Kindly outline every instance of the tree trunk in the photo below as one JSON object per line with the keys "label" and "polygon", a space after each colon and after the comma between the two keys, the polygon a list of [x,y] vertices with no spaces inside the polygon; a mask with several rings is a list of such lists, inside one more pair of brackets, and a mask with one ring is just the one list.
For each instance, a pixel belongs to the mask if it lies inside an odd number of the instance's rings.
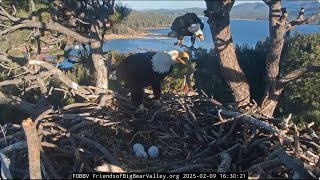
{"label": "tree trunk", "polygon": [[285,30],[285,26],[278,23],[283,16],[281,16],[281,1],[271,1],[269,7],[269,27],[270,37],[268,45],[269,45],[266,58],[267,64],[266,68],[268,85],[267,90],[271,88],[272,87],[274,87],[276,79],[279,73],[279,66],[280,58],[284,42],[284,37],[283,37]]}
{"label": "tree trunk", "polygon": [[277,106],[278,102],[279,99],[282,92],[284,88],[283,87],[281,88],[275,89],[271,91],[267,98],[263,101],[263,104],[262,104],[260,113],[268,117],[272,117],[273,114]]}
{"label": "tree trunk", "polygon": [[[276,82],[279,76],[280,58],[284,43],[284,34],[286,31],[285,27],[285,23],[287,15],[287,11],[285,9],[281,9],[281,1],[265,0],[265,2],[269,7],[269,31],[270,35],[268,46],[266,61],[267,84],[265,92],[265,96],[264,100],[261,105],[262,112],[266,116],[272,116],[276,107],[280,96],[282,91],[283,91],[283,87],[278,87]],[[282,16],[281,14],[282,11]]]}
{"label": "tree trunk", "polygon": [[230,30],[230,12],[233,6],[234,0],[212,1],[206,0],[207,10],[203,13],[209,18],[208,23],[210,27],[215,48],[221,62],[221,71],[224,78],[230,87],[234,94],[235,99],[236,103],[241,106],[243,104],[250,102],[250,92],[249,85],[243,72],[239,65],[235,52],[235,50]]}
{"label": "tree trunk", "polygon": [[93,64],[94,64],[96,81],[96,86],[99,88],[108,89],[108,69],[107,69],[105,61],[103,59],[103,53],[102,46],[103,41],[101,40],[100,39],[97,25],[92,25],[91,28],[91,37],[92,39],[96,39],[96,41],[91,42],[90,49],[91,47],[91,52]]}

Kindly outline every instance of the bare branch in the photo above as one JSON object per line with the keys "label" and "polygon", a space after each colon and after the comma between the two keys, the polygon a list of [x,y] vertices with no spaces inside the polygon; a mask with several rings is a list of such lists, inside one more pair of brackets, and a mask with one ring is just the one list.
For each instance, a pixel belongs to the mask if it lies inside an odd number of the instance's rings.
{"label": "bare branch", "polygon": [[12,15],[15,16],[16,16],[17,11],[15,5],[12,5],[13,10]]}
{"label": "bare branch", "polygon": [[37,80],[39,77],[42,81],[43,79],[43,78],[51,75],[55,73],[54,72],[50,72],[51,71],[47,72],[41,72],[40,74],[36,75],[30,75],[19,78],[17,78],[10,80],[5,80],[0,82],[0,87],[3,86],[15,84],[17,84],[27,81]]}
{"label": "bare branch", "polygon": [[2,178],[7,179],[12,179],[12,177],[10,171],[10,160],[7,156],[2,153],[0,153],[1,170],[1,174]]}
{"label": "bare branch", "polygon": [[282,79],[277,80],[281,83],[287,83],[297,79],[298,78],[304,74],[310,72],[320,72],[320,66],[305,66],[290,72],[281,78]]}
{"label": "bare branch", "polygon": [[35,4],[33,0],[29,0],[29,2],[31,6],[30,7],[31,9],[30,10],[32,13],[32,20],[35,20],[35,14],[34,14],[36,10]]}
{"label": "bare branch", "polygon": [[0,14],[6,17],[11,20],[11,21],[16,22],[20,20],[21,19],[10,15],[1,5],[0,7]]}
{"label": "bare branch", "polygon": [[25,28],[29,26],[26,24],[17,24],[19,25],[15,25],[8,28],[2,31],[0,31],[0,36],[1,36],[14,31],[18,29]]}
{"label": "bare branch", "polygon": [[122,173],[126,172],[120,167],[112,164],[106,164],[106,163],[100,166],[97,166],[95,169],[96,171],[101,172],[113,172],[118,173]]}
{"label": "bare branch", "polygon": [[102,153],[103,153],[106,158],[113,164],[119,167],[121,167],[121,163],[104,147],[98,143],[95,142],[89,139],[77,134],[72,134],[72,138],[73,136],[74,138],[79,140],[86,144],[90,144],[92,146],[96,148]]}
{"label": "bare branch", "polygon": [[225,153],[221,154],[221,163],[218,168],[217,172],[224,173],[229,171],[231,165],[232,159],[228,153]]}
{"label": "bare branch", "polygon": [[40,179],[42,178],[41,174],[40,161],[40,146],[41,146],[38,138],[37,131],[35,124],[31,121],[33,120],[29,118],[22,122],[22,126],[25,132],[26,137],[28,146],[29,169],[30,175],[30,179]]}
{"label": "bare branch", "polygon": [[294,171],[298,172],[302,179],[312,179],[312,178],[308,172],[304,167],[302,163],[297,159],[289,155],[286,151],[282,150],[280,150],[277,152],[277,156],[283,164],[284,164],[289,168]]}
{"label": "bare branch", "polygon": [[62,71],[51,64],[47,62],[38,60],[30,60],[29,63],[31,65],[39,65],[52,72],[59,77],[60,80],[68,86],[68,87],[80,92],[81,93],[86,94],[90,94],[90,92],[84,88],[85,87],[80,86],[65,75]]}
{"label": "bare branch", "polygon": [[54,22],[49,23],[37,22],[29,20],[24,20],[20,22],[20,24],[12,26],[2,31],[0,31],[0,36],[19,29],[26,28],[38,28],[48,30],[53,30],[71,37],[75,39],[79,42],[84,43],[86,44],[91,42],[93,40],[83,36],[78,33],[67,28],[58,23]]}
{"label": "bare branch", "polygon": [[90,23],[84,21],[78,18],[76,18],[76,20],[83,24],[89,25]]}
{"label": "bare branch", "polygon": [[27,142],[23,140],[23,141],[12,144],[0,150],[0,153],[6,154],[20,149],[26,149],[27,147]]}
{"label": "bare branch", "polygon": [[37,107],[36,105],[23,100],[20,98],[15,96],[3,94],[0,90],[0,104],[9,105],[15,107],[20,110],[26,113],[32,115],[36,115],[34,116],[41,114],[45,108],[43,107]]}
{"label": "bare branch", "polygon": [[292,21],[288,24],[290,24],[289,27],[290,29],[297,25],[309,24],[311,23],[316,19],[320,17],[320,13],[313,15],[309,17],[306,19],[301,18],[301,16],[299,19],[299,17],[295,20]]}

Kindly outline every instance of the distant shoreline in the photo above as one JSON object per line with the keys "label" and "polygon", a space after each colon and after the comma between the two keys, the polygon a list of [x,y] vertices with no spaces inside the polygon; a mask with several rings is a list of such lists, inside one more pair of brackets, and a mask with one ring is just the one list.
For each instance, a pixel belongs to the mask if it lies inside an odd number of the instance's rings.
{"label": "distant shoreline", "polygon": [[[141,30],[136,32],[137,33],[130,35],[120,34],[116,34],[110,33],[112,34],[107,34],[105,35],[105,39],[106,41],[113,40],[118,40],[135,39],[170,39],[170,37],[167,37],[162,35],[149,32],[151,30],[163,29],[170,28],[170,25],[165,25],[167,26],[155,27],[145,28]],[[247,19],[230,19],[233,20],[238,20],[255,21],[267,21],[265,20]],[[156,35],[154,36],[149,36],[151,35]],[[155,37],[156,36],[158,37]]]}
{"label": "distant shoreline", "polygon": [[[148,32],[146,28],[144,31],[135,32],[137,33],[132,35],[113,34],[109,34],[105,35],[105,39],[106,41],[113,40],[118,40],[135,39],[169,39],[170,37],[163,36],[159,34]],[[159,28],[151,28],[148,30],[157,29],[164,29],[168,27],[161,27]],[[152,35],[154,36],[151,36]]]}
{"label": "distant shoreline", "polygon": [[107,34],[106,36],[105,34],[105,39],[106,41],[111,40],[127,39],[141,39],[146,37],[146,36],[142,34],[138,35],[139,34],[135,35],[129,35],[113,34]]}
{"label": "distant shoreline", "polygon": [[[113,40],[118,40],[135,39],[170,39],[170,37],[167,37],[163,35],[154,33],[151,33],[150,30],[163,29],[170,28],[170,26],[166,25],[168,26],[145,28],[141,30],[136,32],[136,33],[131,35],[113,34],[114,33],[105,35],[105,39],[106,41]],[[235,18],[230,20],[234,20],[249,21],[266,21],[268,20],[252,19],[241,19],[240,19]]]}
{"label": "distant shoreline", "polygon": [[248,19],[234,18],[229,19],[232,20],[240,20],[253,21],[267,21],[269,20],[257,19]]}
{"label": "distant shoreline", "polygon": [[[252,19],[238,18],[230,18],[230,20],[241,20],[254,21],[269,21],[266,19]],[[200,16],[198,17],[207,18],[207,19],[209,18],[204,16]]]}
{"label": "distant shoreline", "polygon": [[[154,27],[144,28],[141,30],[135,32],[137,33],[130,35],[118,34],[110,33],[112,34],[107,34],[105,35],[105,39],[106,41],[111,40],[117,40],[134,39],[168,39],[171,37],[167,37],[160,34],[155,33],[151,33],[150,30],[153,30],[170,28],[171,25],[167,25],[159,27]],[[152,35],[154,36],[151,36]]]}
{"label": "distant shoreline", "polygon": [[159,29],[163,29],[170,28],[170,25],[166,25],[168,26],[155,27],[145,28],[142,30],[150,30]]}
{"label": "distant shoreline", "polygon": [[113,40],[119,40],[136,39],[169,39],[170,37],[161,36],[157,37],[151,37],[147,35],[140,34],[134,35],[123,35],[111,34],[107,34],[109,35],[105,35],[105,39],[106,41]]}

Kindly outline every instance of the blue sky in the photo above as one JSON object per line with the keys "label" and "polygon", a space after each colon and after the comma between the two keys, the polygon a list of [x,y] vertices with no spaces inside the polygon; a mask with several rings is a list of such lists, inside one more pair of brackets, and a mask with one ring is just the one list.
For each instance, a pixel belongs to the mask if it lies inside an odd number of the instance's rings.
{"label": "blue sky", "polygon": [[[170,0],[162,1],[158,0],[150,1],[144,0],[142,1],[131,0],[127,1],[122,1],[123,4],[127,4],[129,8],[141,10],[142,9],[162,9],[160,8],[169,9],[178,9],[196,7],[200,7],[204,8],[206,7],[205,2],[204,0],[189,0],[185,1],[181,0]],[[247,1],[239,0],[235,2],[235,5],[240,4],[246,2],[260,2],[258,1],[253,1],[255,0]]]}

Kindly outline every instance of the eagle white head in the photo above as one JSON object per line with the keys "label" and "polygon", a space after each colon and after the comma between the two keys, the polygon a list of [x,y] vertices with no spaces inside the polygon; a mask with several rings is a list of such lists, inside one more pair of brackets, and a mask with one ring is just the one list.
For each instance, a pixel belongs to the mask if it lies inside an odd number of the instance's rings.
{"label": "eagle white head", "polygon": [[[151,61],[152,61],[153,70],[156,72],[161,73],[165,73],[169,72],[171,66],[177,63],[187,64],[185,62],[189,60],[189,56],[187,52],[180,52],[176,50],[170,50],[172,51],[168,51],[158,52],[153,56]],[[185,59],[187,60],[182,60]]]}
{"label": "eagle white head", "polygon": [[201,27],[199,23],[195,24],[192,24],[189,28],[188,26],[188,31],[194,34],[198,37],[199,40],[203,41],[204,39],[204,35],[202,29],[201,31]]}

